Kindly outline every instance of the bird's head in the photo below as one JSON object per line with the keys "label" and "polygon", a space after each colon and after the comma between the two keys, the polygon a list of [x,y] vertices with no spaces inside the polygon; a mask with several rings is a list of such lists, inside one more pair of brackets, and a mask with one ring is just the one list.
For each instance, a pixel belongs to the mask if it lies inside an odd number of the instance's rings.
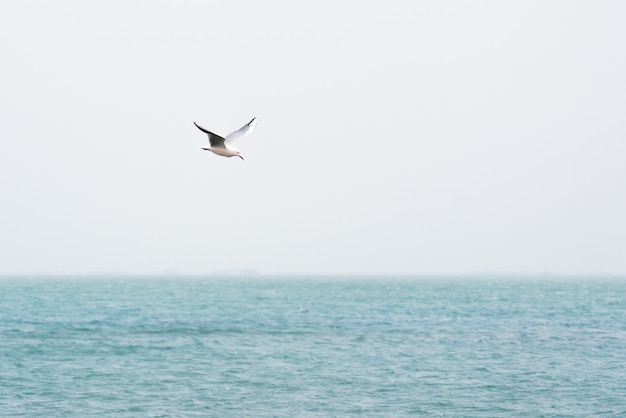
{"label": "bird's head", "polygon": [[241,155],[239,151],[237,151],[236,156],[242,159],[243,161],[244,159]]}

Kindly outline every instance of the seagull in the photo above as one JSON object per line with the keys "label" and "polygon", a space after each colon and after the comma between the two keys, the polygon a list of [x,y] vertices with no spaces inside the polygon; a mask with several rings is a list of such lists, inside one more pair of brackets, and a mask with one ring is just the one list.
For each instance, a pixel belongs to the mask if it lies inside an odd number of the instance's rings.
{"label": "seagull", "polygon": [[224,138],[209,131],[200,126],[194,121],[194,125],[209,136],[210,147],[202,147],[203,150],[210,151],[220,156],[229,157],[237,156],[243,160],[243,158],[240,154],[239,150],[231,146],[236,140],[242,138],[253,130],[256,124],[256,117],[239,129],[231,133]]}

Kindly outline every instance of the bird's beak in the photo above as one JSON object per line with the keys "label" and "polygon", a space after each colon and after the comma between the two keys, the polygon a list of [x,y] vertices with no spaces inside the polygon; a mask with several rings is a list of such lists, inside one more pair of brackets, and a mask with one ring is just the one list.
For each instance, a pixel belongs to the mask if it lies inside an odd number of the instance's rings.
{"label": "bird's beak", "polygon": [[245,159],[240,155],[237,156],[243,160]]}

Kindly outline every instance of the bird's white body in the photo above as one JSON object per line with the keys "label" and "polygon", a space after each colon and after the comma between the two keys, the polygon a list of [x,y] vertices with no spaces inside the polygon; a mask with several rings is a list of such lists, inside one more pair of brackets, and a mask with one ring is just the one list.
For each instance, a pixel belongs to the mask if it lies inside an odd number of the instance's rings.
{"label": "bird's white body", "polygon": [[224,137],[215,134],[203,128],[194,122],[196,127],[207,134],[210,142],[210,147],[200,147],[204,150],[210,151],[218,155],[226,157],[231,157],[235,156],[240,157],[243,161],[243,158],[240,154],[239,150],[231,146],[236,140],[245,136],[253,130],[256,124],[256,118],[253,118],[251,121],[236,131],[235,131]]}
{"label": "bird's white body", "polygon": [[226,146],[222,148],[223,147],[214,147],[210,146],[212,147],[202,147],[203,151],[204,150],[210,151],[218,155],[226,157],[240,156],[239,150],[235,149],[236,148]]}

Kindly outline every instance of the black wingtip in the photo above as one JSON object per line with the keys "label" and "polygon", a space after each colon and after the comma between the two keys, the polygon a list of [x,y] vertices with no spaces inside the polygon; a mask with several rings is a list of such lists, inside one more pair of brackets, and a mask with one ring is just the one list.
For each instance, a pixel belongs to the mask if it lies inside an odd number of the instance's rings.
{"label": "black wingtip", "polygon": [[200,126],[194,121],[194,124],[197,128],[206,133],[209,134],[209,132],[205,129]]}

